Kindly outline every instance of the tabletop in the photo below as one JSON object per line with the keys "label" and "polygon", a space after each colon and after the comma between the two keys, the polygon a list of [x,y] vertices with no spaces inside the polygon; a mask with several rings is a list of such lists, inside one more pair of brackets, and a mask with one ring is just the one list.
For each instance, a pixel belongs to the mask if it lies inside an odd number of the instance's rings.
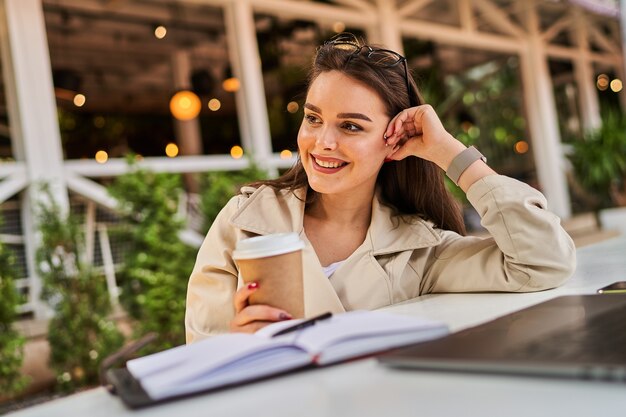
{"label": "tabletop", "polygon": [[[390,414],[394,417],[422,415],[427,416],[526,416],[561,415],[570,417],[596,415],[609,416],[623,416],[626,409],[626,384],[509,376],[399,370],[383,367],[373,358],[335,366],[292,374],[239,387],[201,395],[139,410],[130,410],[103,388],[93,389],[12,413],[10,417],[27,417],[86,416],[90,417],[131,416],[256,416],[288,417],[299,416],[320,416],[363,417]],[[535,293],[432,294],[384,309],[393,313],[425,317],[445,321],[454,332],[560,295],[595,293],[598,288],[613,282],[626,279],[626,238],[621,237],[579,249],[577,271],[567,283],[556,289]]]}

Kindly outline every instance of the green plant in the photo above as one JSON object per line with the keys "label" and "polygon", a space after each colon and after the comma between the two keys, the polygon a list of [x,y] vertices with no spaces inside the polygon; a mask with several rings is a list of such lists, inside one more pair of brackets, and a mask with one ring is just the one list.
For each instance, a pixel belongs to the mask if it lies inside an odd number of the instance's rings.
{"label": "green plant", "polygon": [[572,163],[574,174],[577,180],[588,192],[596,197],[598,201],[598,207],[606,207],[614,205],[626,206],[626,115],[614,111],[603,113],[602,124],[598,129],[586,132],[582,138],[572,141],[572,151],[569,157]]}
{"label": "green plant", "polygon": [[20,370],[23,360],[23,350],[25,339],[11,326],[16,318],[16,307],[19,301],[19,296],[14,285],[14,281],[16,277],[15,266],[15,260],[13,255],[4,243],[0,241],[0,392],[4,395],[10,395],[15,394],[24,388],[27,381],[25,377],[21,376]]}
{"label": "green plant", "polygon": [[82,261],[85,249],[83,237],[78,219],[70,214],[65,214],[54,200],[48,187],[44,185],[41,193],[47,198],[39,203],[37,207],[38,227],[41,234],[41,244],[36,253],[38,271],[43,281],[42,297],[54,309],[54,316],[49,324],[48,337],[51,348],[50,365],[55,370],[60,387],[67,390],[80,386],[92,384],[98,381],[100,363],[107,356],[119,348],[123,343],[123,336],[107,315],[112,311],[104,276]]}
{"label": "green plant", "polygon": [[195,248],[191,248],[181,242],[178,236],[183,227],[183,221],[177,217],[178,200],[182,191],[181,177],[177,174],[160,173],[134,168],[128,173],[117,178],[108,190],[119,202],[122,214],[128,225],[127,236],[131,243],[125,254],[124,267],[118,277],[122,288],[121,299],[125,308],[136,321],[135,330],[137,337],[155,331],[159,336],[158,341],[149,347],[151,351],[166,349],[184,343],[184,312],[187,282],[195,259]]}
{"label": "green plant", "polygon": [[201,210],[204,216],[205,221],[204,226],[204,232],[208,231],[215,218],[219,212],[233,196],[243,184],[267,178],[268,176],[267,172],[259,168],[255,164],[250,164],[250,166],[244,170],[232,172],[221,171],[209,172],[202,177],[201,188]]}

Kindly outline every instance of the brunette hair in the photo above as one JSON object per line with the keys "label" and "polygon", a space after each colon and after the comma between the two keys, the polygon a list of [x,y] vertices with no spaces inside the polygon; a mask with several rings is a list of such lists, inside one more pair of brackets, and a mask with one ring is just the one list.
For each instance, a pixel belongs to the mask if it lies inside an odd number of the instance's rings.
{"label": "brunette hair", "polygon": [[[411,156],[398,161],[384,163],[377,177],[377,187],[380,191],[383,202],[394,207],[400,214],[417,215],[432,222],[441,229],[451,230],[464,235],[465,227],[458,202],[454,199],[445,186],[441,170],[432,162]],[[391,118],[406,108],[425,103],[410,72],[405,74],[404,62],[398,62],[399,65],[380,65],[367,53],[375,47],[359,43],[356,48],[347,48],[330,41],[319,47],[309,72],[307,92],[315,79],[324,72],[338,71],[372,88],[384,102],[387,111],[387,115]],[[299,157],[293,167],[277,179],[254,182],[252,186],[267,185],[277,189],[287,189],[293,191],[307,186],[307,204],[317,199],[317,193],[308,185],[308,178]],[[407,78],[411,89],[407,92]],[[376,51],[395,53],[375,48]]]}

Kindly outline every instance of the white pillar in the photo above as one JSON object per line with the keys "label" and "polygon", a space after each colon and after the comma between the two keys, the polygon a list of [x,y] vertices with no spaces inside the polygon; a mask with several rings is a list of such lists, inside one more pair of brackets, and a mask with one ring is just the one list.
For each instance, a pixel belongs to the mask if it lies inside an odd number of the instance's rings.
{"label": "white pillar", "polygon": [[[616,72],[622,77],[620,79],[626,84],[626,0],[620,0],[620,22],[622,46],[621,50],[622,52],[622,69]],[[620,94],[620,102],[622,106],[622,111],[626,113],[626,91],[622,90],[619,94]]]}
{"label": "white pillar", "polygon": [[400,25],[400,19],[397,13],[397,9],[396,0],[376,0],[376,4],[378,13],[377,20],[377,34],[381,37],[375,41],[379,42],[387,48],[404,55],[402,36],[399,29]]}
{"label": "white pillar", "polygon": [[596,129],[601,126],[601,121],[598,96],[594,76],[593,66],[592,62],[589,58],[589,47],[587,23],[584,15],[580,7],[575,7],[572,12],[575,20],[573,32],[571,35],[573,42],[578,48],[578,53],[574,62],[575,74],[578,93],[578,106],[582,119],[582,123],[584,130],[591,130]]}
{"label": "white pillar", "polygon": [[548,201],[550,210],[563,218],[571,217],[571,207],[565,171],[565,163],[557,120],[557,115],[552,83],[546,59],[545,46],[539,32],[539,23],[534,0],[523,1],[526,24],[529,34],[524,50],[520,55],[526,109],[532,137],[533,151],[539,181],[541,189]]}
{"label": "white pillar", "polygon": [[39,190],[39,184],[45,182],[49,184],[53,197],[64,212],[69,212],[69,201],[64,177],[62,148],[59,130],[46,31],[41,0],[5,0],[3,14],[0,24],[4,81],[11,128],[14,154],[16,160],[24,160],[29,184],[27,191],[21,196],[23,229],[25,239],[26,261],[30,278],[30,301],[35,307],[35,317],[45,316],[47,311],[45,307],[39,300],[41,292],[41,283],[36,273],[35,262],[35,253],[38,241],[33,210],[42,196]]}
{"label": "white pillar", "polygon": [[259,54],[252,6],[249,0],[232,0],[230,6],[233,18],[225,20],[227,25],[234,25],[228,30],[233,30],[236,39],[239,61],[241,74],[234,73],[241,81],[241,86],[245,100],[245,109],[237,109],[246,112],[245,120],[248,120],[252,146],[253,158],[257,165],[265,169],[269,168],[267,163],[272,153],[272,148],[268,114],[264,88],[261,60]]}
{"label": "white pillar", "polygon": [[[174,123],[176,134],[180,147],[180,155],[202,155],[203,149],[199,123],[198,119],[194,118],[190,120],[179,120],[174,118]],[[191,65],[189,52],[185,51],[177,51],[172,56],[172,72],[174,88],[177,90],[189,90],[191,87],[190,81]]]}
{"label": "white pillar", "polygon": [[[239,46],[235,29],[237,23],[235,17],[232,5],[227,5],[224,9],[225,32],[226,32],[229,59],[232,75],[241,80],[241,76],[242,72],[241,67]],[[244,150],[249,150],[253,149],[252,139],[253,135],[250,129],[250,125],[246,108],[246,100],[243,89],[239,88],[235,93],[235,99],[241,140]]]}

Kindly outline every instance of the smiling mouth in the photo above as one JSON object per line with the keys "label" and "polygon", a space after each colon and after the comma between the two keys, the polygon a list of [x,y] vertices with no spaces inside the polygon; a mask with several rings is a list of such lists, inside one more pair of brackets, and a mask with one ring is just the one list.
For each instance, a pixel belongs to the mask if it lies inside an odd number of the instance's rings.
{"label": "smiling mouth", "polygon": [[339,168],[344,166],[347,165],[347,162],[329,161],[324,161],[317,158],[313,158],[316,164],[324,168]]}

